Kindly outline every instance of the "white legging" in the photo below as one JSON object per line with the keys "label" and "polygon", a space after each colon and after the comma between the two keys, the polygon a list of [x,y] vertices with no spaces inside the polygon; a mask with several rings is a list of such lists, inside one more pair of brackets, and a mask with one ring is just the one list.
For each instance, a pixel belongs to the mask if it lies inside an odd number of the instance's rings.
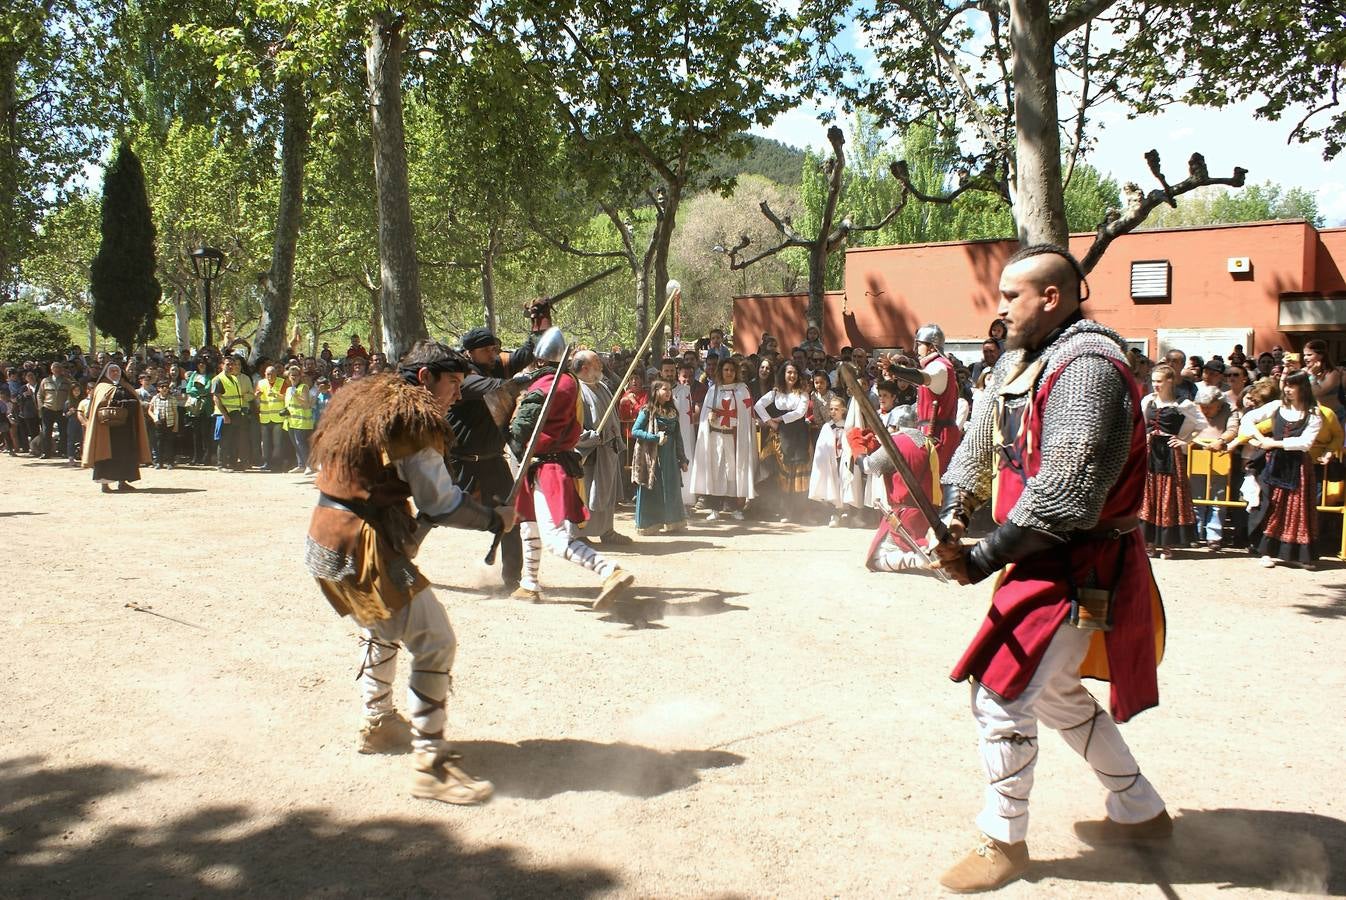
{"label": "white legging", "polygon": [[535,522],[521,521],[519,525],[523,554],[520,584],[526,590],[540,591],[539,577],[542,546],[558,557],[569,560],[606,578],[617,567],[589,545],[575,538],[575,524],[567,519],[558,524],[554,520],[546,497],[539,488],[533,491],[534,510],[537,518]]}
{"label": "white legging", "polygon": [[416,594],[410,603],[391,617],[360,629],[361,661],[358,675],[367,718],[373,719],[394,709],[392,690],[399,644],[412,654],[412,668],[409,678],[407,701],[413,729],[413,747],[417,750],[436,750],[442,742],[446,718],[446,700],[451,682],[450,674],[456,652],[456,638],[444,608],[427,587]]}
{"label": "white legging", "polygon": [[972,686],[972,709],[978,725],[981,753],[988,780],[983,808],[977,818],[978,825],[987,836],[1009,843],[1025,840],[1028,828],[1028,809],[1038,751],[1038,721],[1058,731],[1066,742],[1089,763],[1108,793],[1105,810],[1110,819],[1127,825],[1149,820],[1164,810],[1164,802],[1139,769],[1114,720],[1082,685],[1078,671],[1087,651],[1092,632],[1064,624],[1058,630],[1027,687],[1014,701],[1006,701],[974,682]]}

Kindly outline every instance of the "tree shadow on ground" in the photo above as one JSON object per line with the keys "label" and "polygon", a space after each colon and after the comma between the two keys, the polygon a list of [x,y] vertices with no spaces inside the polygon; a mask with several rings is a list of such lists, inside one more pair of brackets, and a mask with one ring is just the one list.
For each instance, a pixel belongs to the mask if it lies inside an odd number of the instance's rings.
{"label": "tree shadow on ground", "polygon": [[744,756],[724,751],[664,751],[623,743],[605,744],[573,739],[537,739],[515,744],[491,741],[461,741],[454,745],[470,763],[473,772],[480,772],[494,784],[498,795],[528,799],[543,799],[569,791],[611,792],[633,797],[648,798],[690,787],[700,782],[699,770],[735,766],[745,762]]}
{"label": "tree shadow on ground", "polygon": [[1030,879],[1052,877],[1070,881],[1157,885],[1166,896],[1177,896],[1171,885],[1215,885],[1221,888],[1250,888],[1290,893],[1310,893],[1346,896],[1346,821],[1309,813],[1242,809],[1185,810],[1175,820],[1174,838],[1170,844],[1147,847],[1093,847],[1074,858],[1034,862]]}
{"label": "tree shadow on ground", "polygon": [[1341,619],[1346,618],[1346,584],[1324,585],[1324,589],[1333,593],[1326,593],[1304,594],[1304,600],[1320,600],[1325,602],[1317,603],[1310,602],[1294,604],[1292,608],[1309,617],[1324,619]]}
{"label": "tree shadow on ground", "polygon": [[96,805],[156,777],[142,770],[109,764],[61,767],[34,756],[0,762],[0,895],[12,897],[155,897],[258,896],[275,897],[452,896],[456,898],[586,896],[612,890],[618,883],[616,876],[596,867],[528,868],[505,846],[468,850],[446,824],[388,817],[352,823],[332,821],[323,811],[313,809],[289,811],[279,817],[256,817],[243,806],[213,806],[165,823],[115,826],[97,836],[91,845],[65,843],[71,830],[87,820]]}

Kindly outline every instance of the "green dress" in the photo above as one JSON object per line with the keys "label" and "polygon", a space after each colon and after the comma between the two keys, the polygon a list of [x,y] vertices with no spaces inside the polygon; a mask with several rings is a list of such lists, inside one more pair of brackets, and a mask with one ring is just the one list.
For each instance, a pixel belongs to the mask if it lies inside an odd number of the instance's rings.
{"label": "green dress", "polygon": [[[668,435],[663,445],[658,447],[653,488],[638,485],[636,494],[635,522],[639,529],[684,522],[685,516],[681,491],[681,464],[686,461],[680,434],[679,416],[675,413],[669,416],[655,415],[648,404],[639,414],[633,426],[632,435],[637,442],[657,442],[661,432]],[[653,415],[654,427],[649,421]]]}

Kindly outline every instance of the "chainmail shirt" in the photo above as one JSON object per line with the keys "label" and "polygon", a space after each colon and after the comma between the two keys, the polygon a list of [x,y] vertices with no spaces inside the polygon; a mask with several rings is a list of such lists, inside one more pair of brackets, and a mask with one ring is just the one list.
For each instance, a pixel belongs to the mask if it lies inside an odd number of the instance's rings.
{"label": "chainmail shirt", "polygon": [[[1070,325],[1038,352],[1009,351],[1000,358],[973,410],[966,433],[944,477],[944,484],[970,495],[978,507],[989,498],[997,459],[994,425],[997,389],[1025,366],[1045,356],[1045,364],[1035,384],[1033,394],[1052,373],[1063,369],[1045,405],[1042,426],[1041,468],[1027,482],[1022,495],[1007,517],[1018,526],[1062,535],[1096,526],[1107,495],[1120,475],[1129,452],[1132,418],[1130,395],[1125,379],[1109,359],[1125,364],[1125,344],[1115,332],[1099,323],[1082,319]],[[1010,399],[1013,404],[1032,403],[1032,396]]]}

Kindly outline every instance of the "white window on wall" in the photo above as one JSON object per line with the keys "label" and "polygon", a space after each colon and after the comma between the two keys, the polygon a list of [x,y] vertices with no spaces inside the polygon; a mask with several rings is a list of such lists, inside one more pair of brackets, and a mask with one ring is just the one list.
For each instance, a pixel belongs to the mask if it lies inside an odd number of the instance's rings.
{"label": "white window on wall", "polygon": [[1157,330],[1157,354],[1161,356],[1173,349],[1182,350],[1187,356],[1198,355],[1207,361],[1216,354],[1227,360],[1235,344],[1242,344],[1245,354],[1251,355],[1253,330],[1249,328],[1176,328]]}
{"label": "white window on wall", "polygon": [[1138,260],[1131,263],[1131,281],[1130,292],[1133,300],[1144,301],[1171,300],[1171,266],[1168,260]]}

